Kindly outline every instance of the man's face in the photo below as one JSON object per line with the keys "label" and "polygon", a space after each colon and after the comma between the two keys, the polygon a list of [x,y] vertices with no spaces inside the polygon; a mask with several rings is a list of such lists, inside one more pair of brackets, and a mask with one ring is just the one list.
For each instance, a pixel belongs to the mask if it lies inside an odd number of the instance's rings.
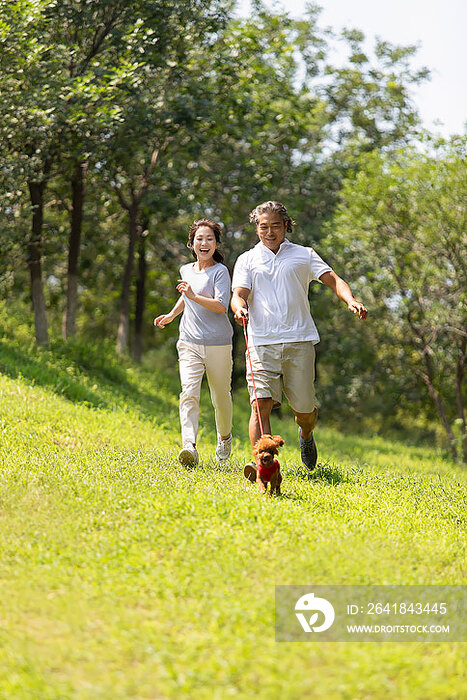
{"label": "man's face", "polygon": [[269,211],[260,215],[256,228],[256,230],[261,242],[269,249],[275,253],[278,251],[281,244],[285,240],[286,231],[285,224],[279,213]]}

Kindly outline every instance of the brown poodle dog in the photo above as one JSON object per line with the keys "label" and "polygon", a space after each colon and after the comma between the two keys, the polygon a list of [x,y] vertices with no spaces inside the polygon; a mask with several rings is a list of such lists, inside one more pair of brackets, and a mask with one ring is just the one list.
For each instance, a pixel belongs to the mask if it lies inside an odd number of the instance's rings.
{"label": "brown poodle dog", "polygon": [[[275,457],[278,453],[278,448],[284,446],[284,441],[281,436],[277,435],[273,436],[267,434],[260,437],[253,447],[253,453],[257,467],[257,480],[259,487],[260,493],[268,493],[269,497],[273,494],[280,495],[280,487],[282,479],[279,462]],[[268,482],[270,486],[269,492],[267,486]]]}

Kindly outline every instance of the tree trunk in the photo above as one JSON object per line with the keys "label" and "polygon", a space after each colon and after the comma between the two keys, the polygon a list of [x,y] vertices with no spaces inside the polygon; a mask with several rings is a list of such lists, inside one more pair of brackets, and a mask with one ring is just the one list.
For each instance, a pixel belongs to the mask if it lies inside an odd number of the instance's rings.
{"label": "tree trunk", "polygon": [[424,382],[427,388],[441,419],[450,443],[451,450],[454,460],[457,460],[457,451],[455,443],[455,438],[445,412],[438,392],[432,382],[432,377],[418,369],[417,372]]}
{"label": "tree trunk", "polygon": [[38,345],[47,346],[49,342],[48,327],[45,303],[43,291],[42,270],[41,260],[42,250],[43,203],[45,185],[45,181],[35,182],[29,181],[28,185],[32,207],[33,209],[31,234],[27,245],[28,257],[28,264],[30,276],[32,305],[33,305],[35,328],[36,341]]}
{"label": "tree trunk", "polygon": [[118,354],[123,354],[128,350],[129,336],[130,295],[131,283],[134,264],[135,249],[138,231],[137,219],[138,217],[138,204],[134,198],[128,210],[129,214],[129,240],[127,256],[122,285],[119,322],[117,336],[117,344],[116,349]]}
{"label": "tree trunk", "polygon": [[138,274],[136,284],[136,294],[135,321],[132,354],[134,360],[139,363],[141,362],[143,350],[143,326],[145,303],[145,295],[146,273],[147,266],[146,261],[146,239],[148,224],[146,221],[140,233],[139,241],[138,262]]}
{"label": "tree trunk", "polygon": [[72,194],[72,204],[68,253],[67,288],[66,308],[63,320],[62,331],[63,338],[66,339],[72,336],[76,333],[76,321],[78,302],[78,271],[82,228],[84,193],[84,176],[86,164],[78,160],[74,166],[74,170],[71,182]]}
{"label": "tree trunk", "polygon": [[462,450],[464,462],[467,462],[467,443],[466,426],[462,388],[463,377],[467,342],[465,335],[462,339],[458,358],[456,376],[456,397],[458,416],[461,422],[460,426],[462,438]]}

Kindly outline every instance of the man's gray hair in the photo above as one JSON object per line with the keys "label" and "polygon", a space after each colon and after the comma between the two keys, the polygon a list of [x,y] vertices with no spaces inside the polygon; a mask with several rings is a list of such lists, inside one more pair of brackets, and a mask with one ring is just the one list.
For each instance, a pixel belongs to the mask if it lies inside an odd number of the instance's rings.
{"label": "man's gray hair", "polygon": [[287,233],[292,233],[295,222],[289,215],[285,206],[281,202],[275,201],[266,201],[256,207],[250,212],[249,219],[251,223],[258,224],[260,215],[267,212],[277,212],[281,217],[285,225]]}

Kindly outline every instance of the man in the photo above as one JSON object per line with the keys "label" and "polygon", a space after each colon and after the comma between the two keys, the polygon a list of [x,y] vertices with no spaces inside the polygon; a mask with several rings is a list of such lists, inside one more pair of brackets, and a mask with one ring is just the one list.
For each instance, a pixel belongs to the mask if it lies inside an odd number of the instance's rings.
{"label": "man", "polygon": [[[261,421],[265,433],[271,433],[270,416],[272,409],[280,405],[283,391],[289,401],[298,425],[302,462],[310,471],[316,466],[317,450],[313,435],[318,413],[315,400],[314,381],[315,354],[314,345],[319,342],[319,336],[309,309],[308,288],[311,281],[318,280],[331,288],[361,320],[367,318],[367,311],[363,304],[355,299],[349,287],[319,256],[312,248],[291,243],[286,237],[286,233],[292,233],[294,223],[283,204],[269,200],[257,206],[250,214],[250,221],[255,223],[259,242],[255,247],[239,256],[234,268],[231,306],[237,322],[242,326],[244,318],[248,325],[248,339]],[[252,447],[261,435],[250,368],[247,361],[247,379],[251,404],[249,435]],[[245,465],[245,477],[255,480],[254,465]]]}

